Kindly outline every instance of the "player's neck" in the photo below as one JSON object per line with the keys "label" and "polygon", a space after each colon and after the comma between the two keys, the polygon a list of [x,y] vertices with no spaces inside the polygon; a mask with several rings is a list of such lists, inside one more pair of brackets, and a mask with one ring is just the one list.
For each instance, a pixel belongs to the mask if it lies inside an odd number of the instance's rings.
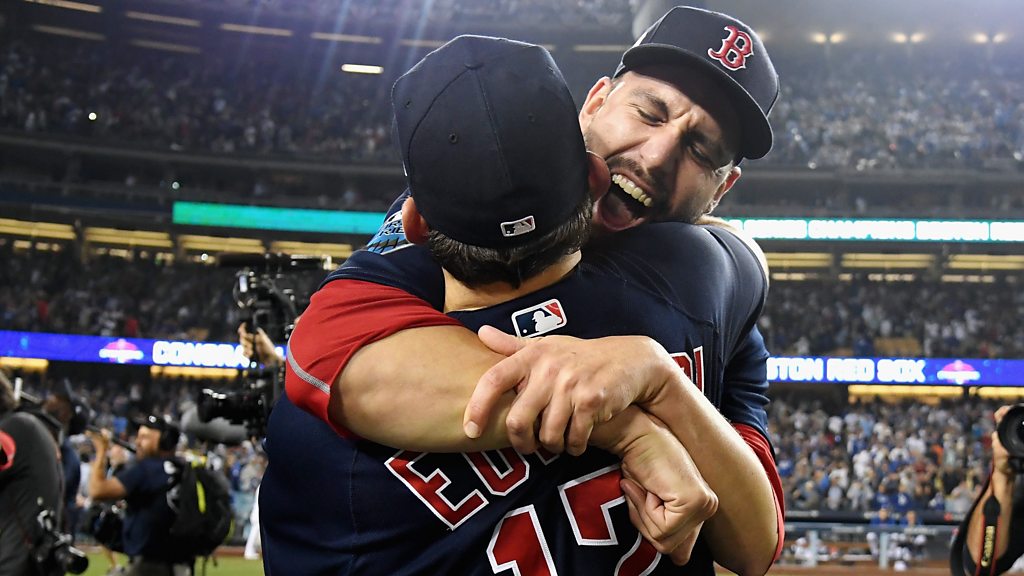
{"label": "player's neck", "polygon": [[473,310],[499,304],[544,288],[559,281],[572,271],[580,260],[582,254],[578,251],[563,258],[540,273],[526,281],[516,289],[505,283],[497,283],[471,288],[457,280],[444,269],[445,287],[445,312]]}

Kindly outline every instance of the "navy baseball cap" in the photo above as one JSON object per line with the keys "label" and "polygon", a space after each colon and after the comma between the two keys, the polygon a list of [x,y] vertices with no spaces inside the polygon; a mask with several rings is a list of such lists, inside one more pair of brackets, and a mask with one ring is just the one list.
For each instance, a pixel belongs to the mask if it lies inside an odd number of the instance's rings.
{"label": "navy baseball cap", "polygon": [[614,74],[615,78],[630,70],[653,64],[693,64],[715,77],[729,96],[740,118],[742,133],[740,158],[759,159],[771,150],[773,139],[772,130],[767,117],[779,96],[778,75],[760,38],[748,25],[726,14],[690,7],[676,6],[645,31],[632,47],[625,52]]}
{"label": "navy baseball cap", "polygon": [[566,222],[587,195],[588,165],[576,107],[562,75],[548,52],[540,46],[499,38],[464,35],[454,39],[429,54],[395,82],[392,93],[399,144],[410,191],[418,209],[430,227],[461,243],[487,248],[514,248],[541,237]]}
{"label": "navy baseball cap", "polygon": [[178,426],[171,420],[169,416],[161,416],[150,414],[139,417],[133,418],[132,421],[137,427],[145,427],[163,432],[168,431],[174,433],[180,433]]}

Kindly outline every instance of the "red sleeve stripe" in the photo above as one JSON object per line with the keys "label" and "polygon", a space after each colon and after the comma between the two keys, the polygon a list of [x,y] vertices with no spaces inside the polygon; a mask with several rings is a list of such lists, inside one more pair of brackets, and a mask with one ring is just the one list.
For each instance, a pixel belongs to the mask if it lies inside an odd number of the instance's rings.
{"label": "red sleeve stripe", "polygon": [[754,452],[763,466],[772,487],[777,515],[778,541],[773,563],[779,559],[784,545],[785,532],[784,515],[784,503],[782,483],[777,469],[772,451],[766,438],[754,427],[744,424],[733,423],[734,427],[740,434],[743,439]]}
{"label": "red sleeve stripe", "polygon": [[0,451],[2,451],[2,456],[0,456],[0,472],[10,468],[13,464],[16,451],[16,443],[13,437],[2,431],[0,431]]}
{"label": "red sleeve stripe", "polygon": [[405,329],[431,326],[460,325],[457,321],[430,307],[426,302],[399,289],[368,282],[352,280],[335,280],[313,295],[309,306],[297,324],[289,342],[285,384],[288,397],[293,403],[328,423],[342,436],[353,437],[352,433],[330,419],[328,405],[333,384],[352,356],[363,347]]}

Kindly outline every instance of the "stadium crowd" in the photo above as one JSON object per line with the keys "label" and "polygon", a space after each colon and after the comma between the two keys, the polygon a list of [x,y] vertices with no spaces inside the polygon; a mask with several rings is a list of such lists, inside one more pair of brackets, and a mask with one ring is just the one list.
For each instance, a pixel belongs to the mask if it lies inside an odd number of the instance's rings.
{"label": "stadium crowd", "polygon": [[[1024,316],[1024,292],[1016,288],[1023,279],[1018,276],[999,277],[995,283],[876,282],[859,275],[848,281],[774,282],[760,325],[770,349],[776,355],[841,355],[867,357],[889,353],[875,344],[895,340],[911,340],[913,349],[902,353],[923,357],[1024,358],[1024,329],[1016,319]],[[201,264],[101,256],[82,259],[74,249],[57,252],[13,250],[13,244],[0,244],[0,315],[0,330],[11,330],[193,340],[230,340],[241,315],[231,295],[234,271]],[[319,270],[289,274],[284,282],[302,298],[308,296],[324,276]]]}
{"label": "stadium crowd", "polygon": [[[392,78],[338,73],[311,59],[300,64],[264,62],[257,56],[241,59],[202,54],[203,66],[194,66],[196,56],[166,55],[149,52],[116,53],[110,45],[83,51],[64,41],[52,41],[38,34],[0,43],[0,127],[23,132],[73,135],[99,142],[199,152],[325,156],[353,163],[398,164],[391,142],[389,89]],[[775,151],[757,165],[819,169],[880,170],[931,168],[1018,170],[1024,163],[1024,98],[1020,75],[1004,71],[998,62],[985,62],[968,55],[937,55],[925,69],[891,49],[859,52],[809,64],[782,59],[777,65],[786,77],[785,90],[771,118],[776,134]],[[523,0],[494,0],[521,15],[546,13],[522,9]],[[583,95],[588,86],[572,86],[575,95]],[[609,71],[593,70],[591,80]]]}
{"label": "stadium crowd", "polygon": [[990,453],[990,434],[994,428],[992,414],[1000,404],[992,401],[944,401],[935,407],[916,400],[893,404],[878,401],[853,404],[826,410],[821,402],[795,399],[785,400],[774,399],[769,412],[770,428],[784,485],[788,510],[834,512],[877,512],[883,509],[897,521],[911,511],[949,514],[958,517],[967,512],[988,472]]}
{"label": "stadium crowd", "polygon": [[760,325],[771,351],[778,355],[847,355],[866,357],[877,355],[876,344],[881,340],[910,339],[916,349],[904,353],[927,357],[1024,358],[1024,330],[1016,320],[1024,313],[1024,294],[1017,288],[1023,278],[1016,276],[1001,277],[995,283],[941,283],[922,280],[911,282],[872,282],[859,275],[851,281],[774,282]]}
{"label": "stadium crowd", "polygon": [[[423,12],[421,0],[227,0],[218,8],[232,12],[257,12],[261,14],[308,16],[312,14],[329,14],[336,19],[339,15],[371,25],[406,20],[412,15],[428,24],[470,26],[483,24],[493,27],[496,21],[505,22],[514,17],[514,25],[518,27],[539,24],[566,28],[605,27],[628,22],[631,15],[630,6],[634,1],[612,0],[479,0],[469,3],[452,0],[432,0],[429,11]],[[210,5],[199,0],[184,0],[181,4],[194,4],[208,9]]]}
{"label": "stadium crowd", "polygon": [[[82,260],[70,250],[59,252],[15,252],[10,245],[0,245],[0,260],[5,264],[0,269],[0,329],[10,330],[208,341],[231,340],[236,326],[242,321],[242,310],[233,302],[232,289],[236,283],[233,270],[198,264],[166,264],[153,259],[126,260],[118,257],[104,256]],[[281,286],[294,288],[297,295],[309,295],[322,278],[322,272],[291,273]]]}

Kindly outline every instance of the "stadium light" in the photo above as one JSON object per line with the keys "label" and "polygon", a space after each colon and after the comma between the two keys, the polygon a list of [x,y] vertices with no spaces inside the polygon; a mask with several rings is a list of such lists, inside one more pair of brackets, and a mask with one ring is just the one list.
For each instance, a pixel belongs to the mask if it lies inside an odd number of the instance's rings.
{"label": "stadium light", "polygon": [[133,39],[128,42],[132,45],[144,48],[186,54],[201,54],[201,48],[194,46],[174,43],[137,39]]}
{"label": "stadium light", "polygon": [[843,42],[847,39],[847,35],[845,33],[837,32],[831,34],[828,38],[829,43],[834,44],[838,44]]}
{"label": "stadium light", "polygon": [[997,33],[991,38],[992,42],[997,44],[1005,42],[1007,39],[1007,35],[1003,33]]}
{"label": "stadium light", "polygon": [[229,23],[222,23],[219,29],[227,31],[251,34],[265,35],[283,37],[291,37],[294,31],[287,29],[245,25]]}
{"label": "stadium light", "polygon": [[32,25],[32,29],[38,32],[80,39],[96,41],[106,41],[106,36],[102,34],[76,29],[44,25],[37,25]]}
{"label": "stadium light", "polygon": [[39,222],[0,218],[0,234],[19,236],[24,236],[32,238],[41,238],[74,240],[76,236],[74,229],[71,225],[55,223]]}
{"label": "stadium light", "polygon": [[980,44],[987,44],[991,41],[988,35],[984,33],[977,33],[972,36],[973,42]]}
{"label": "stadium light", "polygon": [[811,42],[818,44],[826,44],[828,41],[828,36],[823,33],[813,33],[811,36]]}
{"label": "stadium light", "polygon": [[372,36],[357,35],[319,32],[314,32],[309,36],[313,39],[326,41],[373,44],[379,44],[383,41],[380,37]]}
{"label": "stadium light", "polygon": [[73,10],[94,13],[102,13],[102,7],[97,5],[90,4],[65,0],[25,0],[26,2]]}
{"label": "stadium light", "polygon": [[907,35],[902,33],[896,33],[892,35],[892,40],[896,43],[903,44],[907,43],[909,39]]}
{"label": "stadium light", "polygon": [[362,74],[381,74],[383,71],[383,67],[374,65],[352,64],[343,64],[340,69],[344,72]]}
{"label": "stadium light", "polygon": [[915,33],[910,36],[910,42],[915,44],[923,42],[927,38],[926,34],[922,33]]}
{"label": "stadium light", "polygon": [[175,17],[152,13],[133,11],[125,11],[125,17],[131,19],[153,22],[188,27],[200,27],[201,23],[199,20],[187,18]]}

